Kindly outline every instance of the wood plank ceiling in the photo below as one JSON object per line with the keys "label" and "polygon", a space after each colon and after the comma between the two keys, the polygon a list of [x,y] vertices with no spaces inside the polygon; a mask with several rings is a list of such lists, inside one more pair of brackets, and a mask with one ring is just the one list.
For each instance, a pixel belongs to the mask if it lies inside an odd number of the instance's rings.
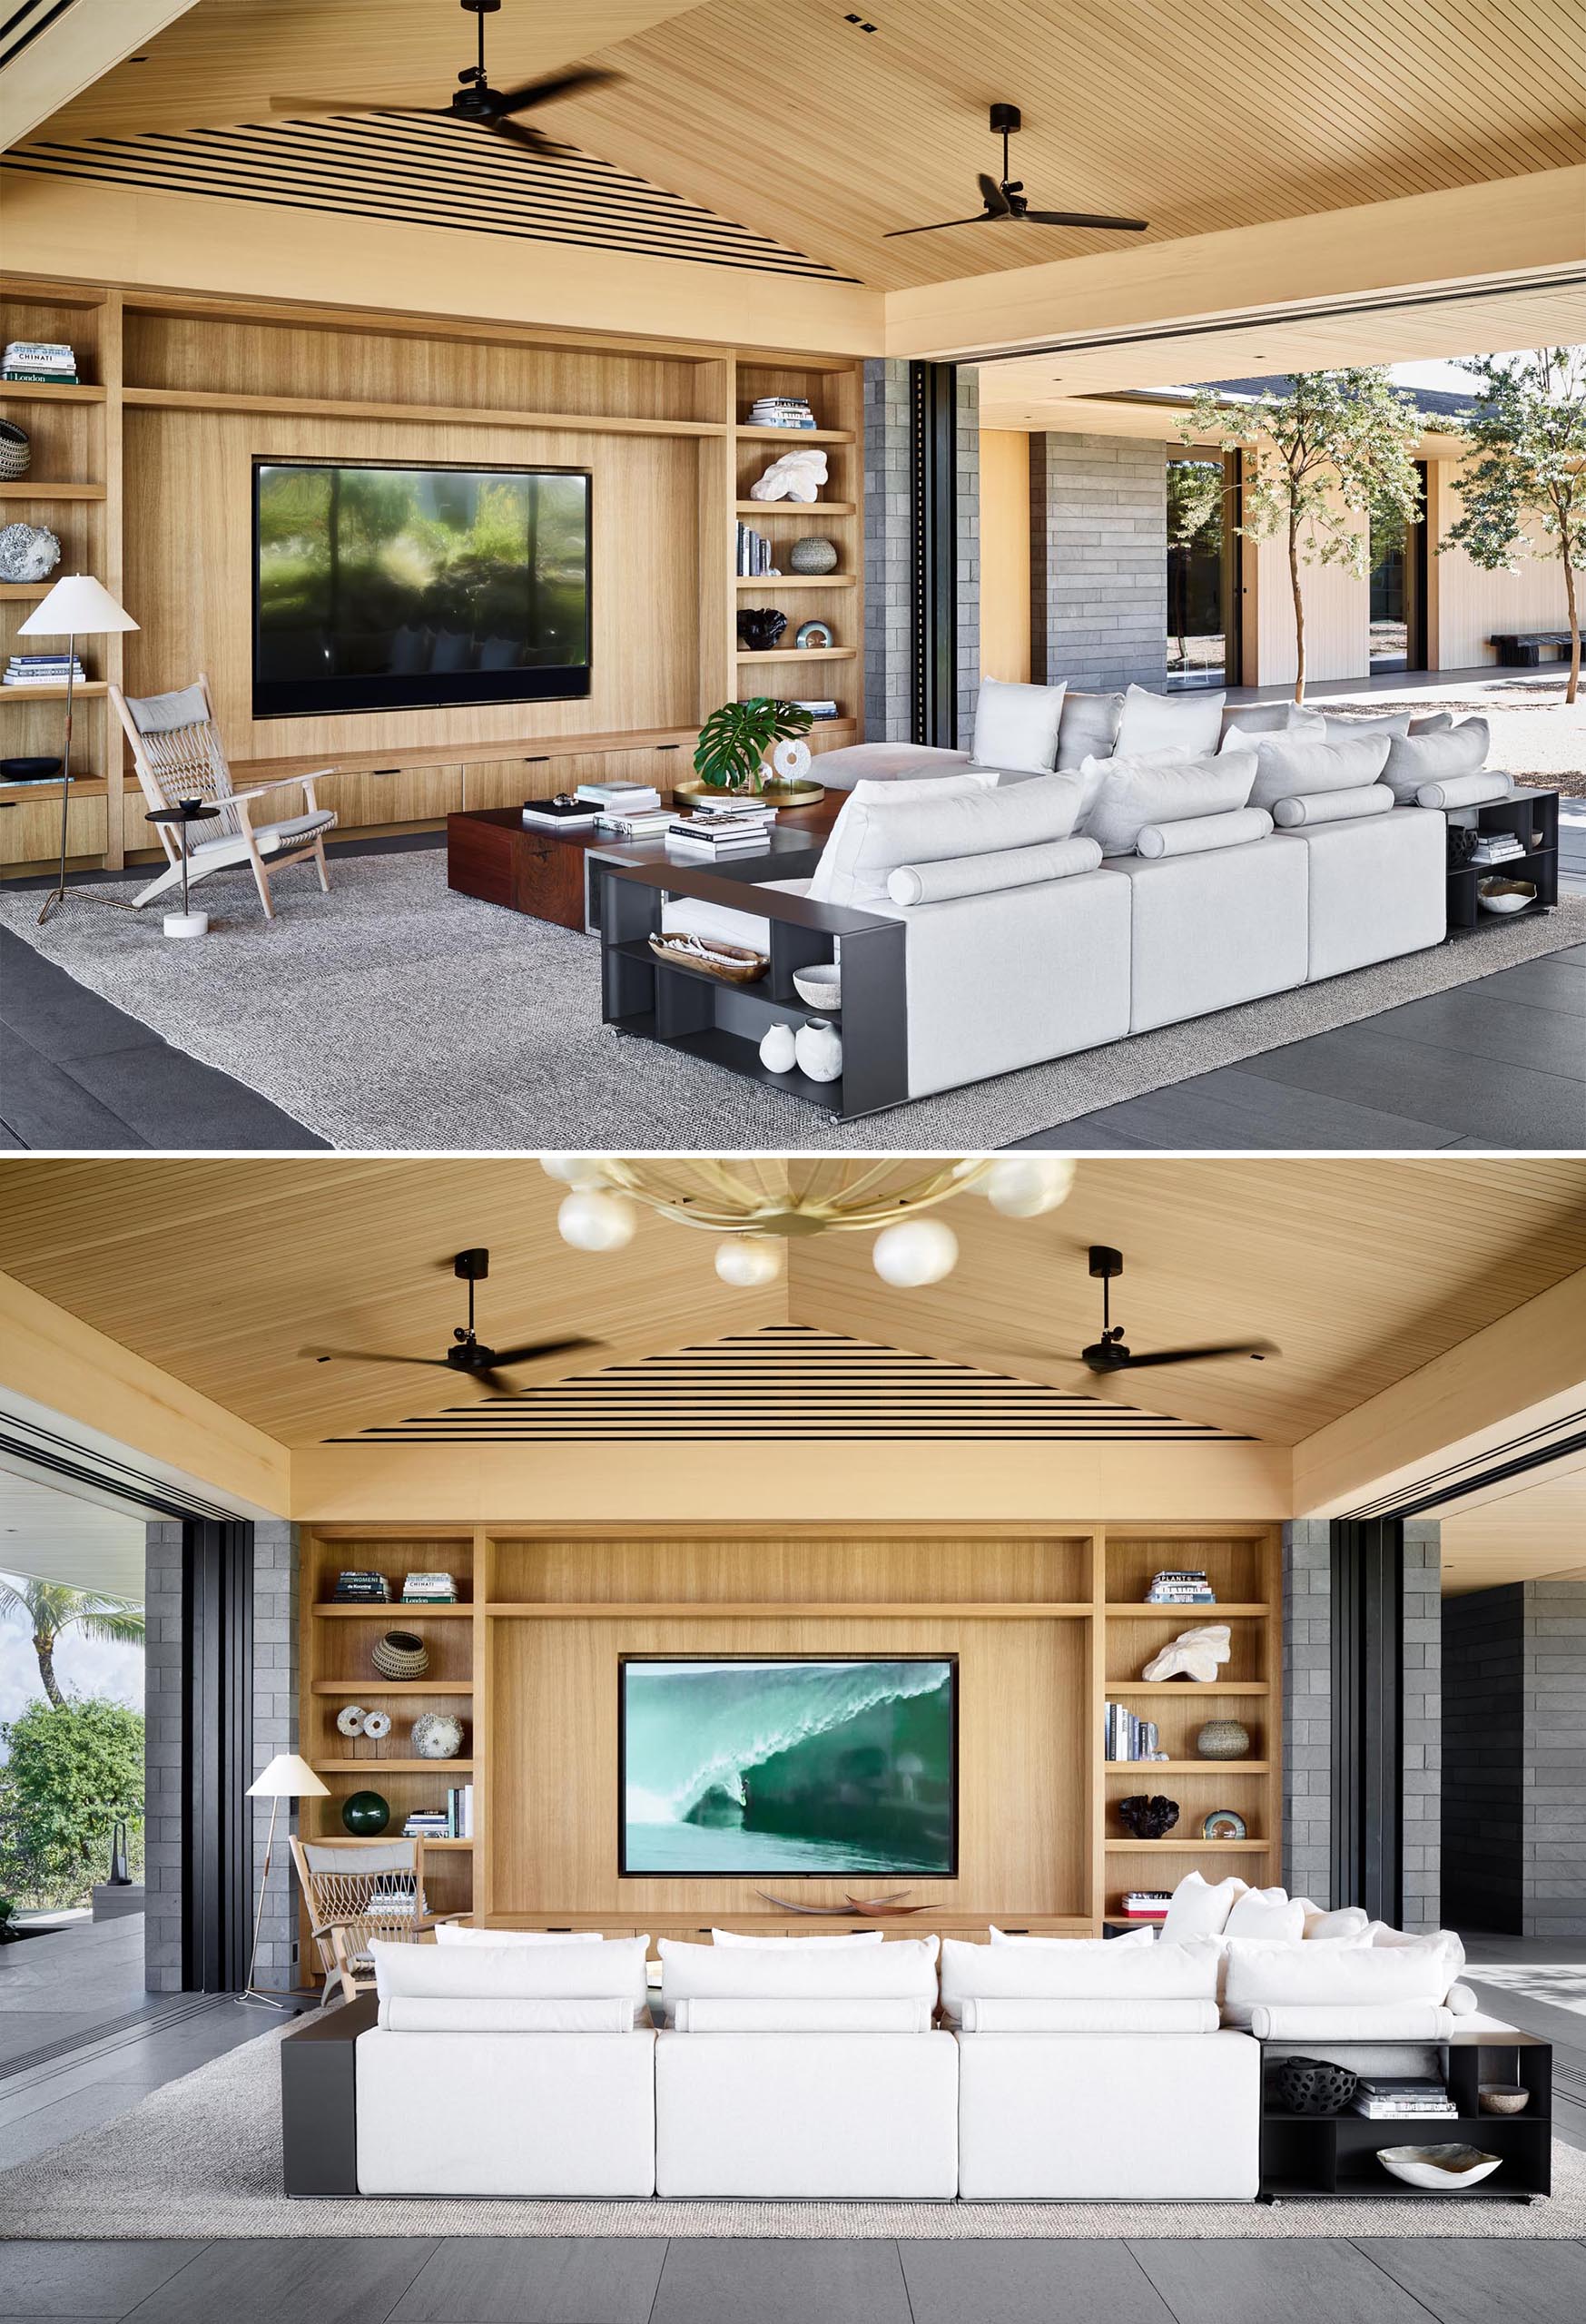
{"label": "wood plank ceiling", "polygon": [[1445,1595],[1461,1594],[1529,1579],[1586,1580],[1586,1463],[1578,1462],[1535,1482],[1513,1481],[1513,1489],[1474,1508],[1441,1512],[1443,1590]]}
{"label": "wood plank ceiling", "polygon": [[1586,1161],[1441,1157],[1380,1159],[1084,1159],[1065,1207],[1032,1223],[1006,1220],[970,1196],[948,1206],[962,1251],[957,1273],[931,1290],[894,1292],[873,1275],[868,1235],[823,1235],[794,1245],[788,1285],[735,1294],[717,1281],[708,1236],[649,1217],[626,1252],[601,1258],[571,1251],[554,1231],[557,1191],[532,1159],[9,1160],[0,1216],[0,1269],[285,1443],[308,1443],[455,1404],[468,1393],[451,1374],[302,1361],[305,1344],[440,1354],[463,1308],[449,1255],[474,1243],[490,1246],[493,1269],[480,1296],[481,1336],[500,1343],[576,1331],[604,1343],[599,1353],[544,1366],[546,1378],[786,1322],[1089,1392],[1095,1384],[1065,1359],[1096,1335],[1100,1303],[1083,1256],[1093,1239],[1121,1246],[1128,1267],[1115,1305],[1137,1349],[1261,1334],[1283,1354],[1153,1371],[1124,1402],[1279,1443],[1305,1437],[1586,1264]]}
{"label": "wood plank ceiling", "polygon": [[[1187,236],[1566,165],[1581,158],[1586,61],[1574,0],[1226,0],[1189,18],[1168,0],[894,0],[856,22],[833,0],[781,0],[773,21],[733,0],[679,9],[655,0],[507,1],[488,34],[496,84],[593,55],[626,77],[555,109],[557,136],[882,289],[939,281],[1108,248],[1109,237],[1059,229],[972,228],[887,242],[886,231],[972,211],[975,175],[1000,159],[985,121],[990,103],[1006,99],[1025,111],[1013,165],[1037,204],[1146,216],[1153,241]],[[53,120],[44,133],[57,141],[265,117],[271,96],[317,94],[393,103],[444,102],[472,23],[429,0],[201,0],[197,7]]]}

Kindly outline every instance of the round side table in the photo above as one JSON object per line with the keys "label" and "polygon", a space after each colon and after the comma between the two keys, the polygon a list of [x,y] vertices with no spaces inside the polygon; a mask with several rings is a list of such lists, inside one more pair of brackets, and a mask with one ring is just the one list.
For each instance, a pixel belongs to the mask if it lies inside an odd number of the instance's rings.
{"label": "round side table", "polygon": [[221,809],[203,802],[186,802],[149,813],[144,819],[155,824],[179,825],[182,875],[182,911],[167,913],[163,921],[165,936],[175,939],[192,939],[206,934],[210,926],[208,912],[192,911],[189,906],[188,878],[190,842],[190,827],[208,820],[220,820]]}

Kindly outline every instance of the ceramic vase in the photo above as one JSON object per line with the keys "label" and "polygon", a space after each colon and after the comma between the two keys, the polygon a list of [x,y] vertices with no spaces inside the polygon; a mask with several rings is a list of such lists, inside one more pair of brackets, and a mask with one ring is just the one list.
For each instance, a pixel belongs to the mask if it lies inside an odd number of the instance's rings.
{"label": "ceramic vase", "polygon": [[460,1720],[448,1714],[429,1711],[414,1721],[410,1738],[413,1752],[416,1757],[431,1759],[450,1759],[461,1754],[463,1741],[463,1728]]}
{"label": "ceramic vase", "polygon": [[824,575],[834,570],[838,562],[838,551],[832,540],[820,537],[803,537],[794,541],[790,551],[789,563],[793,573],[803,575]]}
{"label": "ceramic vase", "polygon": [[1199,1757],[1210,1759],[1241,1759],[1250,1756],[1250,1737],[1245,1727],[1235,1719],[1221,1719],[1210,1722],[1201,1728],[1196,1738],[1197,1752]]}
{"label": "ceramic vase", "polygon": [[765,1031],[759,1047],[759,1055],[762,1062],[768,1071],[782,1074],[792,1070],[797,1060],[796,1039],[793,1027],[786,1024],[773,1024]]}
{"label": "ceramic vase", "polygon": [[833,1081],[841,1075],[842,1065],[842,1039],[829,1019],[811,1019],[798,1032],[795,1047],[796,1062],[801,1071],[811,1080],[824,1083]]}
{"label": "ceramic vase", "polygon": [[384,1634],[371,1650],[371,1659],[376,1670],[382,1676],[394,1680],[415,1679],[422,1677],[429,1667],[429,1652],[419,1634],[393,1630]]}

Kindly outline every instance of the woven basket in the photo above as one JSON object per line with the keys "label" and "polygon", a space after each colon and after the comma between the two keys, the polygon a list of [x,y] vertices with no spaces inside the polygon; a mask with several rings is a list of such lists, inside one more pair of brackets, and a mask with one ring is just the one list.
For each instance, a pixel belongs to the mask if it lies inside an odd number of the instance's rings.
{"label": "woven basket", "polygon": [[31,465],[31,443],[27,432],[12,421],[0,419],[0,480],[15,480],[26,474]]}
{"label": "woven basket", "polygon": [[384,1634],[372,1649],[371,1659],[376,1669],[380,1675],[394,1680],[416,1679],[423,1676],[429,1667],[429,1651],[419,1636],[409,1631],[392,1630]]}

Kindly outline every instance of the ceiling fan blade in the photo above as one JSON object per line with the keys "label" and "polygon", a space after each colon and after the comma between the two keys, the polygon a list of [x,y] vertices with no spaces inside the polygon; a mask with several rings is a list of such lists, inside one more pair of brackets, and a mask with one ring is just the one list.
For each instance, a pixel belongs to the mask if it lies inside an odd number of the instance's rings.
{"label": "ceiling fan blade", "polygon": [[596,68],[579,68],[499,94],[497,100],[497,113],[504,115],[532,110],[578,93],[621,80],[622,74]]}
{"label": "ceiling fan blade", "polygon": [[1028,210],[1022,214],[1027,223],[1086,229],[1143,231],[1148,230],[1148,222],[1124,218],[1088,214]]}
{"label": "ceiling fan blade", "polygon": [[431,115],[437,117],[451,117],[450,106],[442,107],[395,104],[381,99],[346,98],[330,101],[271,96],[269,101],[271,113],[293,115],[367,113],[372,113]]}
{"label": "ceiling fan blade", "polygon": [[298,1350],[299,1357],[321,1362],[332,1360],[451,1369],[446,1359],[424,1359],[369,1351],[353,1351],[310,1346]]}
{"label": "ceiling fan blade", "polygon": [[537,154],[547,155],[557,150],[555,142],[531,125],[497,118],[488,124],[493,133]]}
{"label": "ceiling fan blade", "polygon": [[1011,216],[1011,206],[1000,185],[988,172],[979,172],[977,180],[984,205],[984,214],[990,218]]}
{"label": "ceiling fan blade", "polygon": [[940,222],[910,229],[890,230],[882,235],[882,239],[891,239],[924,232],[943,231],[948,228],[976,222],[988,222],[989,213],[982,212],[972,216],[952,221]]}
{"label": "ceiling fan blade", "polygon": [[604,1343],[581,1336],[573,1336],[494,1352],[494,1365],[497,1368],[523,1364],[536,1359],[569,1352],[601,1347]]}
{"label": "ceiling fan blade", "polygon": [[1236,1343],[1211,1344],[1163,1351],[1130,1356],[1126,1369],[1130,1370],[1238,1355],[1264,1357],[1282,1354],[1270,1341],[1256,1340]]}

